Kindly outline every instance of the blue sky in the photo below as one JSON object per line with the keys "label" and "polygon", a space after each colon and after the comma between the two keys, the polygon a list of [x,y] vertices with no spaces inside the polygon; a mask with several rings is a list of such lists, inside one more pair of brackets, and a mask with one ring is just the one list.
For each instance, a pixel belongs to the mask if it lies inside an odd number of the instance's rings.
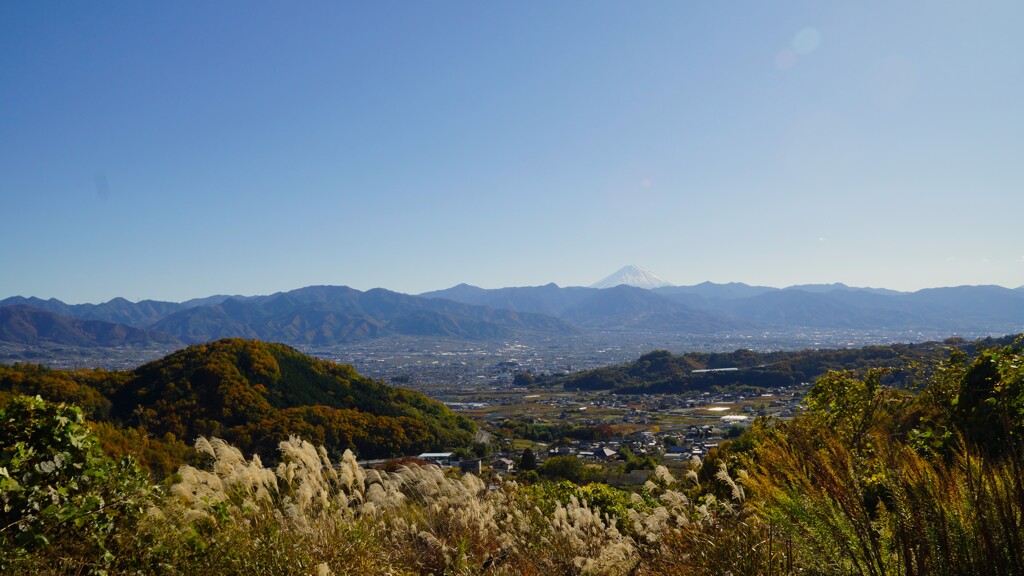
{"label": "blue sky", "polygon": [[960,284],[1024,285],[1024,34],[1024,2],[506,2],[257,3],[0,2],[0,298],[18,294],[92,303],[112,298],[180,300],[218,293],[264,294],[319,283],[417,293],[465,282],[485,287],[544,284],[588,285],[626,264],[641,264],[676,284],[737,281],[775,286],[834,281],[906,290]]}

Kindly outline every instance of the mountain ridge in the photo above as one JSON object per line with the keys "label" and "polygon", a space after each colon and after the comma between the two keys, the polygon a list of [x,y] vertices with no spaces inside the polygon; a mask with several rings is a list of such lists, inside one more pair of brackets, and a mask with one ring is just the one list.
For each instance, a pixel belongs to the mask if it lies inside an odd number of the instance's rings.
{"label": "mountain ridge", "polygon": [[225,337],[258,338],[296,344],[326,345],[370,339],[388,335],[437,336],[470,339],[505,337],[519,331],[534,331],[573,335],[577,330],[554,318],[506,309],[495,309],[447,300],[436,300],[407,295],[378,288],[364,292],[344,286],[310,286],[287,292],[243,300],[231,298],[219,304],[178,311],[154,324],[155,328],[177,334],[186,341],[199,342]]}
{"label": "mountain ridge", "polygon": [[[379,288],[363,291],[345,286],[316,285],[262,296],[216,296],[190,300],[194,305],[146,300],[134,303],[119,297],[100,304],[69,305],[55,299],[13,297],[0,301],[0,309],[26,305],[67,319],[113,322],[124,326],[168,334],[184,343],[204,342],[227,337],[255,338],[297,345],[330,345],[365,341],[388,336],[434,337],[481,340],[543,334],[568,338],[593,332],[687,334],[727,333],[738,330],[870,330],[992,334],[1018,332],[1024,327],[1024,290],[991,285],[932,288],[911,292],[851,287],[843,283],[798,285],[781,289],[734,282],[723,284],[705,282],[691,286],[666,286],[650,289],[619,285],[613,288],[561,287],[556,284],[489,289],[463,284],[414,296]],[[19,325],[0,335],[2,341],[26,344],[37,341],[23,312]],[[48,341],[73,345],[87,345],[96,340],[76,333],[63,321],[66,328],[52,333]],[[58,321],[37,316],[41,329]],[[152,340],[167,342],[163,335]]]}
{"label": "mountain ridge", "polygon": [[20,304],[0,307],[0,341],[28,345],[51,344],[63,344],[87,347],[117,347],[121,346],[140,347],[169,346],[177,347],[183,345],[182,341],[168,333],[135,327],[120,323],[73,318],[35,307]]}

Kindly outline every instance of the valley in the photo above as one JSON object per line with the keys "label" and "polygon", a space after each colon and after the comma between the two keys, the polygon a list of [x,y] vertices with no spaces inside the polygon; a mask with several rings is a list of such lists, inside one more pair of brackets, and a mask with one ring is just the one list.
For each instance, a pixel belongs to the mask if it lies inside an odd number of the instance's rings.
{"label": "valley", "polygon": [[[562,338],[524,335],[519,338],[470,341],[435,337],[391,337],[331,346],[295,345],[302,352],[318,358],[352,365],[362,374],[428,393],[466,392],[507,385],[508,374],[527,369],[535,374],[567,372],[625,362],[651,350],[727,352],[745,348],[757,352],[829,348],[848,348],[904,342],[920,342],[958,336],[970,339],[1002,334],[977,332],[954,334],[935,331],[847,330],[808,330],[795,332],[779,331],[752,331],[715,335],[657,334],[606,332]],[[0,364],[31,362],[62,369],[101,368],[112,370],[130,369],[167,355],[179,347],[90,347],[51,343],[26,344],[0,341]]]}

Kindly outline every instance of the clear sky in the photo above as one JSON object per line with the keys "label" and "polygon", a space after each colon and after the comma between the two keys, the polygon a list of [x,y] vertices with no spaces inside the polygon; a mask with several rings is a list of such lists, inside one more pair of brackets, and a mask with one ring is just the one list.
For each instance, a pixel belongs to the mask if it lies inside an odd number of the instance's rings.
{"label": "clear sky", "polygon": [[826,281],[906,290],[961,284],[1024,285],[1024,1],[1001,2],[609,2],[0,2],[0,298],[19,294],[92,303],[112,298],[180,300],[219,293],[263,294],[319,283],[417,293],[465,282],[484,287],[542,284],[589,285],[626,264],[642,264],[674,284],[738,281],[775,286]]}

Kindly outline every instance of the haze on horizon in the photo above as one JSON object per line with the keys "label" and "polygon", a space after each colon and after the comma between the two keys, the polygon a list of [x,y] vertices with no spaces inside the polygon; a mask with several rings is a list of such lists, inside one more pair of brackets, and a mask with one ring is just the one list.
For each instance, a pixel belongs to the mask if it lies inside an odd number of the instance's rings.
{"label": "haze on horizon", "polygon": [[734,281],[771,286],[833,282],[901,290],[969,284],[1024,285],[1024,239],[1019,222],[1024,209],[1024,68],[1023,3],[867,2],[758,4],[529,2],[494,6],[468,2],[367,4],[351,3],[3,3],[0,7],[0,193],[5,219],[0,231],[0,296],[26,295],[79,303],[125,298],[180,301],[214,294],[266,294],[320,283],[418,293],[467,283],[487,288],[546,284],[587,286],[627,264],[641,264],[675,285]]}

